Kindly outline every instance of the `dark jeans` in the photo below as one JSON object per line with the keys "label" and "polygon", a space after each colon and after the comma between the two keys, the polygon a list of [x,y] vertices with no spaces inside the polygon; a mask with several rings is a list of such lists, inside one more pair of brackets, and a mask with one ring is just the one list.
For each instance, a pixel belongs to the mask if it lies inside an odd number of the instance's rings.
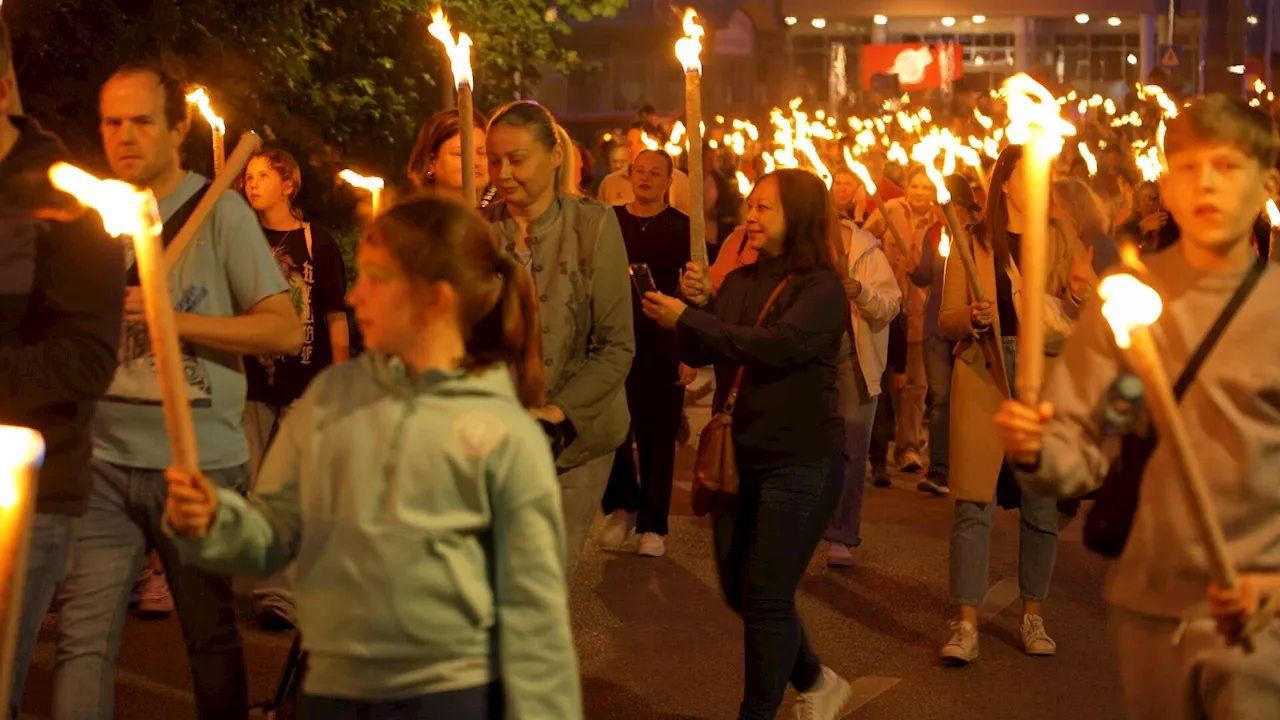
{"label": "dark jeans", "polygon": [[893,370],[887,367],[882,380],[882,393],[878,402],[872,428],[868,457],[874,474],[882,474],[886,472],[890,445],[894,438],[896,427],[896,419],[892,399]]}
{"label": "dark jeans", "polygon": [[[646,378],[629,378],[627,382],[627,397],[632,419],[632,426],[629,438],[616,452],[608,484],[601,502],[605,514],[620,510],[638,513],[636,532],[667,535],[676,453],[676,445],[686,389],[670,382],[655,382]],[[639,475],[633,455],[631,439],[635,439],[639,460]]]}
{"label": "dark jeans", "polygon": [[[197,715],[202,720],[245,720],[249,711],[242,640],[237,624],[231,581],[184,564],[175,546],[161,530],[167,487],[162,471],[128,468],[96,460],[92,462],[93,488],[87,513],[76,520],[70,567],[59,595],[59,619],[55,657],[54,717],[58,720],[110,720],[114,715],[115,667],[121,643],[130,593],[151,546],[158,551],[166,569],[187,648],[195,692]],[[205,472],[213,485],[245,492],[248,482],[248,466]]]}
{"label": "dark jeans", "polygon": [[763,471],[743,471],[737,512],[715,518],[715,541],[720,582],[728,605],[743,618],[745,649],[744,693],[738,720],[769,720],[774,718],[789,683],[802,692],[811,689],[821,676],[821,664],[810,648],[796,609],[795,594],[800,580],[833,513],[843,488],[843,455],[833,455],[820,460]]}
{"label": "dark jeans", "polygon": [[298,720],[501,720],[504,715],[501,684],[495,683],[489,685],[427,695],[390,702],[369,702],[303,695]]}
{"label": "dark jeans", "polygon": [[32,528],[21,613],[18,623],[16,644],[14,653],[9,718],[16,718],[20,712],[31,657],[41,628],[57,587],[66,574],[73,530],[73,516],[36,514]]}
{"label": "dark jeans", "polygon": [[924,357],[928,389],[928,418],[930,462],[928,477],[940,485],[946,486],[948,481],[950,388],[954,360],[950,340],[930,338],[924,341]]}

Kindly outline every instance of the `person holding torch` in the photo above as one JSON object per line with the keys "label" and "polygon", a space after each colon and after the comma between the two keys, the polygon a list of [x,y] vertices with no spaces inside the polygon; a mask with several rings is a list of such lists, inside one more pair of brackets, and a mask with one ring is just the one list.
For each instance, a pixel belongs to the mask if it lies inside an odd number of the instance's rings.
{"label": "person holding torch", "polygon": [[[1163,309],[1149,330],[1158,364],[1168,377],[1177,377],[1198,357],[1201,361],[1175,411],[1185,428],[1193,462],[1202,469],[1212,508],[1190,498],[1176,446],[1160,432],[1148,457],[1111,482],[1135,483],[1136,506],[1126,543],[1111,569],[1106,589],[1127,714],[1130,718],[1202,717],[1207,718],[1280,717],[1280,626],[1274,618],[1251,635],[1252,652],[1233,647],[1242,625],[1280,594],[1280,495],[1275,491],[1280,462],[1280,377],[1274,372],[1280,337],[1274,332],[1274,309],[1280,301],[1280,275],[1256,258],[1249,241],[1257,211],[1280,187],[1280,174],[1274,167],[1280,148],[1273,122],[1263,113],[1224,95],[1209,95],[1168,121],[1165,149],[1169,170],[1161,182],[1166,205],[1182,232],[1176,246],[1143,258],[1150,284],[1161,289]],[[1041,407],[1005,401],[995,418],[1001,446],[1017,462],[1019,482],[1032,491],[1070,498],[1098,488],[1117,458],[1113,436],[1139,430],[1113,421],[1108,391],[1129,366],[1097,303],[1087,306],[1077,330],[1049,375]],[[1208,509],[1220,528],[1226,556],[1238,572],[1234,588],[1214,587],[1209,559],[1213,549],[1196,517]],[[1214,344],[1206,339],[1215,325],[1225,328]]]}
{"label": "person holding torch", "polygon": [[[1022,146],[1006,147],[993,170],[986,214],[971,243],[980,287],[973,287],[961,262],[947,262],[938,324],[943,334],[957,345],[951,385],[949,456],[949,485],[955,504],[950,553],[950,594],[957,613],[951,623],[952,636],[939,653],[942,662],[961,666],[979,658],[978,610],[987,591],[991,533],[994,525],[1000,476],[1005,475],[1005,457],[990,419],[1005,398],[1010,397],[1014,382],[1022,299],[1019,247],[1025,227],[1025,189],[1019,167],[1023,159]],[[1019,587],[1022,599],[1021,638],[1025,652],[1031,655],[1055,655],[1056,645],[1043,626],[1042,606],[1047,596],[1058,544],[1058,511],[1053,497],[1027,492],[1013,502],[1000,503],[1018,507],[1021,513]],[[1069,267],[1069,287],[1046,287],[1045,333],[1048,347],[1055,353],[1072,329],[1071,315],[1078,310],[1078,302],[1061,300],[1063,295],[1083,298],[1089,294],[1091,269],[1079,261]],[[1066,257],[1056,249],[1068,242],[1061,233],[1052,232],[1049,257]]]}
{"label": "person holding torch", "polygon": [[[146,330],[140,287],[127,288],[119,367],[105,398],[99,402],[93,432],[92,487],[87,514],[76,520],[71,564],[62,587],[55,665],[54,713],[58,717],[111,717],[114,701],[115,669],[129,592],[149,545],[157,548],[169,573],[192,669],[195,700],[200,716],[246,718],[248,702],[242,643],[229,578],[200,571],[184,563],[161,529],[166,489],[164,470],[172,464],[154,352]],[[297,354],[304,343],[301,323],[286,292],[288,288],[252,210],[236,193],[218,197],[211,213],[168,274],[201,471],[217,485],[243,492],[247,484],[249,454],[242,422],[246,390],[240,355]],[[183,214],[191,215],[206,187],[206,179],[181,167],[181,150],[189,125],[183,85],[158,66],[132,63],[117,70],[101,88],[100,129],[108,161],[118,178],[155,193],[167,241],[177,235]],[[130,268],[131,286],[139,283]]]}

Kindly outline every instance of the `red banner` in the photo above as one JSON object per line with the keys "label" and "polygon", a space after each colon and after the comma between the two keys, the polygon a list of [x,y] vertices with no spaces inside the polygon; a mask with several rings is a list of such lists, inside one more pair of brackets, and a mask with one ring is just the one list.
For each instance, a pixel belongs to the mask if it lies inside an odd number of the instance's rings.
{"label": "red banner", "polygon": [[925,43],[881,44],[863,45],[861,51],[862,88],[871,88],[873,75],[897,75],[900,90],[907,91],[936,89],[946,87],[963,75],[963,58],[961,45],[957,43],[944,43],[931,46]]}

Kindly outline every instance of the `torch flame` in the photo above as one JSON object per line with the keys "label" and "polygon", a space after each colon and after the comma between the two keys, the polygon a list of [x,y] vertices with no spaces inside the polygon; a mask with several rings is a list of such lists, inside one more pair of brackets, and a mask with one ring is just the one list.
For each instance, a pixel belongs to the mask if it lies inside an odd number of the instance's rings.
{"label": "torch flame", "polygon": [[140,190],[134,186],[118,180],[102,180],[76,167],[64,162],[58,162],[49,169],[49,177],[53,186],[75,197],[82,204],[92,208],[101,215],[104,227],[110,236],[128,235],[136,236],[147,230],[142,219],[148,217],[148,203],[154,202],[152,192]]}
{"label": "torch flame", "polygon": [[1039,126],[1041,136],[1051,154],[1061,153],[1064,136],[1075,136],[1076,128],[1060,116],[1060,107],[1047,89],[1026,74],[1020,73],[1009,78],[1004,85],[1004,93],[1007,99],[1009,123],[1007,134],[1011,142],[1023,145],[1032,138],[1032,126]]}
{"label": "torch flame", "polygon": [[200,112],[212,128],[221,133],[225,133],[225,122],[211,109],[210,99],[204,87],[200,87],[187,95],[186,99],[188,103],[195,104]]}
{"label": "torch flame", "polygon": [[753,185],[743,171],[736,171],[736,178],[739,192],[744,197],[749,196],[753,189]]}
{"label": "torch flame", "polygon": [[1267,199],[1266,208],[1271,226],[1274,228],[1280,228],[1280,208],[1278,208],[1276,202],[1272,199]]}
{"label": "torch flame", "polygon": [[1150,326],[1160,317],[1162,310],[1162,300],[1157,292],[1129,274],[1114,274],[1103,279],[1098,289],[1099,297],[1105,300],[1101,312],[1111,327],[1118,346],[1122,348],[1128,348],[1131,341],[1131,332],[1136,329]]}
{"label": "torch flame", "polygon": [[939,257],[948,258],[951,250],[951,240],[947,230],[944,226],[941,230],[941,236],[938,248]]}
{"label": "torch flame", "polygon": [[699,22],[697,12],[692,8],[687,8],[683,20],[684,37],[678,40],[675,45],[675,52],[686,73],[702,73],[702,63],[700,57],[702,49],[701,37],[705,35],[705,30]]}
{"label": "torch flame", "polygon": [[657,140],[642,131],[641,140],[646,149],[651,150],[659,150],[660,146]]}
{"label": "torch flame", "polygon": [[16,507],[22,498],[23,489],[20,480],[24,471],[38,463],[45,453],[45,444],[40,433],[27,428],[12,426],[0,426],[0,476],[6,480],[0,487],[0,508],[10,510]]}
{"label": "torch flame", "polygon": [[378,177],[365,177],[360,175],[349,169],[345,169],[338,174],[340,179],[355,187],[372,192],[383,190],[385,185],[384,180]]}
{"label": "torch flame", "polygon": [[441,7],[437,6],[431,12],[432,21],[428,28],[429,33],[443,44],[451,65],[456,87],[460,88],[464,86],[471,87],[474,81],[472,69],[470,52],[472,41],[466,33],[461,33],[455,42],[450,24]]}
{"label": "torch flame", "polygon": [[936,195],[938,203],[944,205],[950,202],[952,198],[950,193],[945,184],[943,176],[939,171],[936,164],[937,157],[941,150],[939,136],[930,136],[917,144],[912,150],[912,159],[922,165],[926,174],[936,187]]}
{"label": "torch flame", "polygon": [[867,169],[863,164],[854,158],[848,146],[843,148],[845,162],[851,172],[855,174],[861,181],[865,187],[869,195],[873,196],[877,194],[878,190]]}
{"label": "torch flame", "polygon": [[1087,166],[1090,177],[1096,176],[1098,169],[1098,164],[1096,158],[1092,153],[1084,142],[1079,142],[1078,147],[1079,151]]}

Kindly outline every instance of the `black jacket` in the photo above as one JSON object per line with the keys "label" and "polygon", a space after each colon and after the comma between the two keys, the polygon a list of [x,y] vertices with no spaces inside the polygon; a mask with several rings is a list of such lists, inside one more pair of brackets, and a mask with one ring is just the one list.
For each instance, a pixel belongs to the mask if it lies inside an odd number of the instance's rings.
{"label": "black jacket", "polygon": [[844,451],[843,424],[837,404],[836,363],[848,319],[848,303],[839,276],[830,269],[816,268],[794,276],[775,302],[761,328],[752,327],[769,295],[786,274],[781,259],[765,258],[729,273],[708,310],[689,309],[682,314],[676,329],[684,363],[695,368],[714,363],[716,378],[715,409],[722,409],[739,364],[747,368],[734,415],[733,430],[738,467],[744,471],[761,470],[814,461]]}
{"label": "black jacket", "polygon": [[79,211],[75,201],[51,187],[47,175],[50,165],[70,158],[58,139],[29,119],[11,118],[21,137],[0,164],[0,423],[30,427],[44,435],[46,453],[38,487],[37,512],[79,516],[86,510],[90,488],[91,426],[96,401],[106,390],[116,369],[123,307],[125,256],[123,241],[107,237],[97,213]]}

